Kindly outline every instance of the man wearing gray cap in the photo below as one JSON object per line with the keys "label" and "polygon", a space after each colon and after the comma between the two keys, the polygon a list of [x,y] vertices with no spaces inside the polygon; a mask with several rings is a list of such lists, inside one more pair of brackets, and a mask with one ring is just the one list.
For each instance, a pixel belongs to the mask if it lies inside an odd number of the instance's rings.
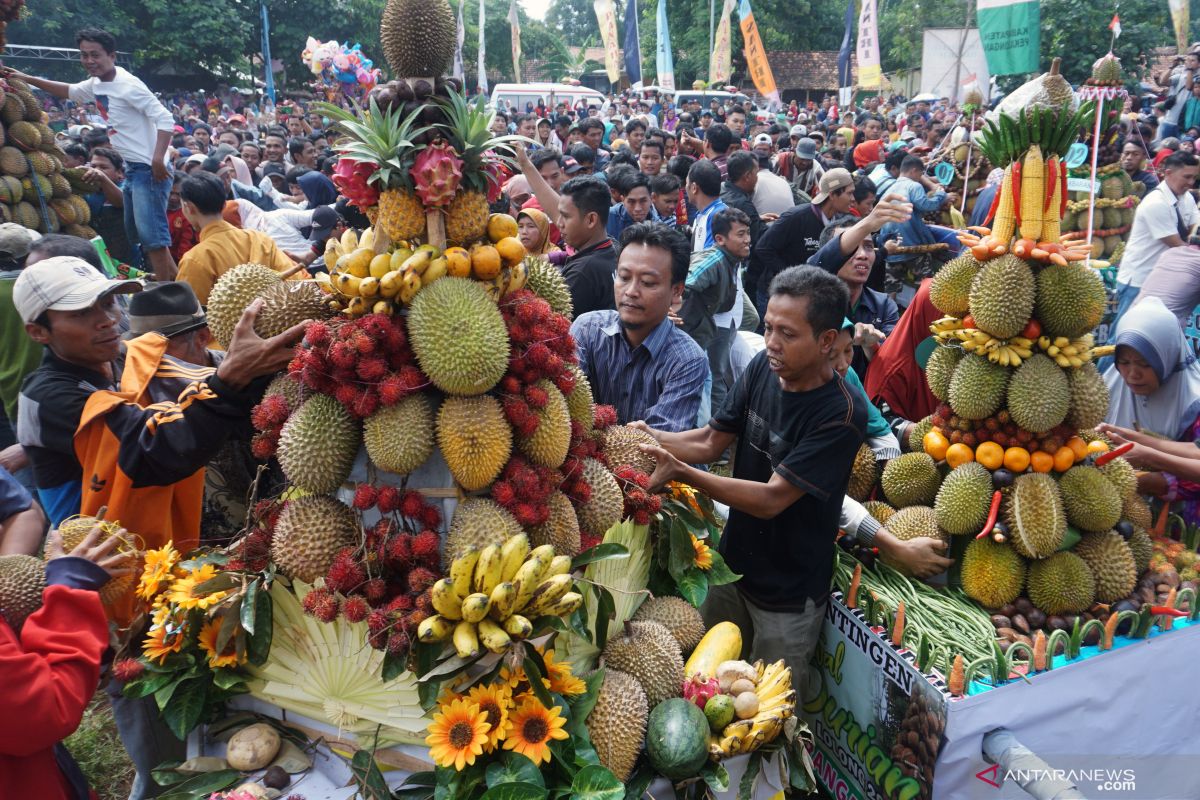
{"label": "man wearing gray cap", "polygon": [[[797,139],[793,138],[794,144],[793,151],[779,154],[775,172],[790,182],[796,204],[807,203],[818,192],[821,179],[825,171],[818,158],[816,141],[806,135]],[[793,127],[793,131],[805,127],[798,125]]]}

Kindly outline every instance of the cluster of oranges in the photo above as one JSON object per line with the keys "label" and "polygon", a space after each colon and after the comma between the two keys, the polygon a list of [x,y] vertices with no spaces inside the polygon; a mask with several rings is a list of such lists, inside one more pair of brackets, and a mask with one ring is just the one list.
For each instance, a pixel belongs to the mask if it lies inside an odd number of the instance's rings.
{"label": "cluster of oranges", "polygon": [[937,461],[944,461],[953,469],[967,462],[976,461],[989,470],[1006,469],[1018,475],[1029,469],[1036,473],[1064,472],[1093,453],[1103,453],[1109,449],[1107,444],[1098,440],[1089,443],[1074,435],[1053,453],[1037,450],[1032,452],[1021,446],[1004,447],[993,441],[982,442],[974,448],[964,443],[951,443],[941,431],[934,429],[925,434],[922,442],[924,451]]}

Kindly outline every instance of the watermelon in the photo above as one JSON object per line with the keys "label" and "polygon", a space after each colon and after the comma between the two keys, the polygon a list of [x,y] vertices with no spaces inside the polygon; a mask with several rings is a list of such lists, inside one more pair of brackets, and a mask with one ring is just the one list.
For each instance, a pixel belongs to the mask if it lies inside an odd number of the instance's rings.
{"label": "watermelon", "polygon": [[657,772],[674,781],[697,776],[708,756],[707,743],[709,724],[703,711],[694,704],[682,698],[670,698],[659,703],[652,711],[649,717],[646,736],[646,750],[651,764]]}

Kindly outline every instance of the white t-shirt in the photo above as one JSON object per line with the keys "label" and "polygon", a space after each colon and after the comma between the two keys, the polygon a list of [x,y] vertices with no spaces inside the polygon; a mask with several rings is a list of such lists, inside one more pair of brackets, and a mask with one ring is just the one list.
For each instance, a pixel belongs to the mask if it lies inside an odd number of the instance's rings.
{"label": "white t-shirt", "polygon": [[158,131],[174,131],[174,118],[142,81],[121,67],[116,67],[116,73],[112,81],[106,82],[94,77],[69,86],[69,98],[76,103],[94,102],[106,125],[112,129],[109,135],[113,145],[127,162],[149,165],[153,159]]}
{"label": "white t-shirt", "polygon": [[794,198],[788,181],[768,170],[759,170],[757,184],[753,198],[753,204],[760,215],[770,213],[781,214],[795,206]]}
{"label": "white t-shirt", "polygon": [[1164,181],[1146,196],[1136,208],[1134,220],[1124,254],[1120,264],[1117,278],[1120,283],[1140,288],[1158,260],[1170,247],[1162,239],[1179,233],[1179,223],[1181,218],[1185,227],[1189,228],[1200,220],[1200,212],[1189,191],[1177,198]]}

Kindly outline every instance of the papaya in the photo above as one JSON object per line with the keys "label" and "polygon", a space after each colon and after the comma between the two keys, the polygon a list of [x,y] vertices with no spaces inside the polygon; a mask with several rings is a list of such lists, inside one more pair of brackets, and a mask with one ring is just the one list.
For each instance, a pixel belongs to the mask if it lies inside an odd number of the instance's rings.
{"label": "papaya", "polygon": [[687,660],[684,671],[685,677],[690,677],[698,673],[707,678],[715,677],[716,667],[724,661],[740,659],[743,645],[741,632],[738,626],[731,622],[726,621],[717,624],[708,630]]}

